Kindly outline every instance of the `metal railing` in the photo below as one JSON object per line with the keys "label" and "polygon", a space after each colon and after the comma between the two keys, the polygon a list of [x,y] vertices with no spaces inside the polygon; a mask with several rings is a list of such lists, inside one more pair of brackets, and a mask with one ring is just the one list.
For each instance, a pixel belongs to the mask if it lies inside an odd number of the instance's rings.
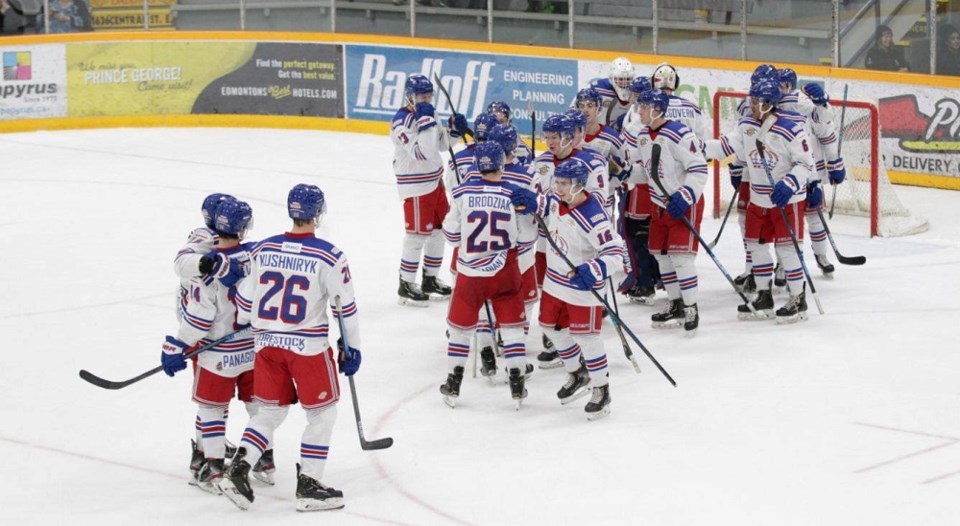
{"label": "metal railing", "polygon": [[[928,20],[936,20],[937,0],[868,0],[844,21],[848,1],[832,0],[828,28],[824,17],[805,22],[791,19],[765,19],[753,8],[754,0],[643,0],[619,4],[610,0],[567,0],[548,2],[566,7],[566,13],[529,12],[502,8],[506,2],[516,6],[517,0],[486,0],[484,8],[420,6],[416,0],[366,0],[227,0],[179,0],[186,3],[168,5],[173,20],[193,16],[213,16],[217,22],[209,29],[236,28],[249,30],[248,13],[270,18],[272,11],[318,11],[323,21],[309,30],[337,32],[339,20],[358,14],[373,24],[379,16],[404,16],[407,34],[412,37],[429,36],[419,26],[420,19],[436,24],[436,19],[457,20],[450,27],[463,27],[464,21],[472,19],[478,28],[485,29],[485,42],[498,42],[495,29],[521,23],[533,23],[554,28],[556,45],[563,36],[568,48],[577,47],[579,41],[590,42],[586,35],[592,35],[594,44],[601,37],[603,28],[612,31],[630,29],[637,39],[637,49],[642,38],[646,38],[642,51],[712,57],[695,49],[686,50],[679,35],[688,35],[690,41],[719,42],[733,48],[739,39],[737,52],[720,56],[745,60],[775,60],[762,54],[771,46],[781,46],[788,51],[793,47],[810,50],[806,56],[788,56],[787,62],[824,62],[852,67],[873,43],[873,33],[865,30],[882,22],[889,23],[905,5],[926,2]],[[708,12],[717,7],[725,8],[726,21],[720,24],[702,16],[693,20],[678,19],[675,15],[678,11]],[[649,13],[648,17],[590,15],[591,9],[601,6],[621,7]],[[930,72],[936,72],[936,24],[927,24],[930,44]],[[42,0],[43,32],[50,32],[50,5],[60,0]],[[143,30],[150,31],[151,0],[142,0]],[[668,49],[663,36],[668,33],[674,36]],[[888,5],[886,13],[880,13],[883,4]],[[739,24],[730,24],[734,14]],[[459,33],[445,37],[464,38]],[[599,30],[577,29],[582,26]],[[665,13],[675,14],[671,20]],[[891,10],[890,2],[897,2]]]}

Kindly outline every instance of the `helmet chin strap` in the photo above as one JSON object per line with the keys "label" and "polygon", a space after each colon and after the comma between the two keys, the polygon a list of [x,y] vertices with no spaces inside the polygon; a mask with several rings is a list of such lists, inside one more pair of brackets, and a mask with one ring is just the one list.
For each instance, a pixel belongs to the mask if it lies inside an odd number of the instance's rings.
{"label": "helmet chin strap", "polygon": [[[759,107],[760,109],[761,117],[760,121],[763,118],[772,111],[773,107],[771,104],[761,102]],[[764,105],[766,105],[768,109],[764,110],[764,109]]]}
{"label": "helmet chin strap", "polygon": [[574,132],[574,136],[571,136],[568,141],[564,136],[565,135],[561,134],[560,148],[561,150],[565,150],[567,148],[572,146],[575,134]]}

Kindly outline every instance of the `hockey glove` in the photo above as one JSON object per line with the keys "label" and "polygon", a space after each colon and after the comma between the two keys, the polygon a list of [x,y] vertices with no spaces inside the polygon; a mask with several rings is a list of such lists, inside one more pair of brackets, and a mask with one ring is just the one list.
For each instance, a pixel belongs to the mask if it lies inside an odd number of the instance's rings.
{"label": "hockey glove", "polygon": [[816,106],[826,106],[829,101],[829,96],[825,94],[823,87],[815,83],[808,83],[803,86],[802,90],[811,100]]}
{"label": "hockey glove", "polygon": [[469,126],[466,118],[463,114],[455,113],[448,118],[448,126],[451,136],[457,138],[461,137],[469,132]]}
{"label": "hockey glove", "polygon": [[339,371],[347,376],[353,376],[360,368],[362,358],[360,350],[353,348],[349,348],[349,359],[344,355],[348,354],[344,352],[343,340],[340,337],[337,342],[337,346],[339,351],[338,358]]}
{"label": "hockey glove", "polygon": [[226,287],[231,287],[244,276],[243,269],[239,261],[219,252],[214,251],[208,254],[201,259],[201,271],[204,267],[203,259],[205,259],[211,262],[205,266],[209,269],[205,273],[219,280]]}
{"label": "hockey glove", "polygon": [[836,185],[841,183],[844,181],[846,173],[842,157],[839,157],[835,160],[827,163],[827,168],[829,179],[831,184]]}
{"label": "hockey glove", "polygon": [[189,346],[185,343],[172,336],[167,335],[162,346],[161,363],[164,371],[168,376],[173,377],[176,373],[185,369],[187,365],[184,357],[184,353]]}
{"label": "hockey glove", "polygon": [[521,214],[526,214],[535,213],[538,209],[537,194],[529,189],[517,187],[513,192],[511,196],[511,201],[517,212]]}
{"label": "hockey glove", "polygon": [[427,102],[421,102],[416,104],[416,111],[414,115],[418,122],[418,131],[422,132],[427,130],[432,127],[437,125],[435,118],[435,109],[433,105]]}
{"label": "hockey glove", "polygon": [[680,189],[670,196],[667,208],[667,211],[672,218],[678,219],[684,216],[690,206],[695,201],[696,197],[692,189],[688,187],[681,187]]}
{"label": "hockey glove", "polygon": [[807,210],[815,210],[819,208],[823,201],[823,192],[820,186],[820,181],[814,181],[808,185],[807,192]]}
{"label": "hockey glove", "polygon": [[576,267],[574,275],[570,279],[570,284],[580,290],[591,290],[596,283],[606,278],[606,270],[605,263],[601,260],[591,260]]}
{"label": "hockey glove", "polygon": [[730,177],[730,181],[735,190],[739,189],[742,181],[742,177],[744,168],[743,165],[732,163],[728,165],[728,169]]}
{"label": "hockey glove", "polygon": [[795,177],[791,174],[787,174],[784,178],[777,182],[770,196],[771,202],[776,206],[782,208],[787,205],[799,187],[799,185]]}

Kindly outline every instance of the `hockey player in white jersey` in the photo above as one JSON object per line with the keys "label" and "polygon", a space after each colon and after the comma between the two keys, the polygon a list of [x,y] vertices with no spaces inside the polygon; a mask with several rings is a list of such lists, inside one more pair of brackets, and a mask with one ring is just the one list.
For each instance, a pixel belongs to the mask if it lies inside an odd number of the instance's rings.
{"label": "hockey player in white jersey", "polygon": [[[211,215],[217,242],[215,249],[205,256],[215,262],[216,271],[191,278],[180,307],[180,325],[176,336],[165,336],[161,360],[165,373],[171,376],[186,368],[184,352],[235,332],[243,328],[235,323],[237,310],[235,303],[236,284],[249,260],[249,243],[240,244],[252,222],[252,210],[248,204],[226,196]],[[196,418],[199,436],[194,458],[191,463],[191,472],[195,462],[199,464],[190,482],[211,493],[220,494],[217,484],[223,475],[226,448],[225,434],[229,404],[235,392],[252,415],[258,407],[252,403],[254,350],[253,338],[248,336],[222,343],[197,356],[194,363],[193,401],[199,406]],[[231,266],[239,271],[230,273]]]}
{"label": "hockey player in white jersey", "polygon": [[[669,103],[669,97],[659,89],[642,93],[638,102],[640,119],[646,126],[639,132],[636,164],[642,165],[630,181],[647,185],[652,203],[652,219],[649,229],[649,249],[655,256],[659,264],[661,278],[669,299],[666,309],[651,316],[653,327],[658,328],[682,325],[688,336],[695,334],[699,323],[697,300],[698,280],[695,264],[699,241],[683,221],[684,216],[699,231],[704,206],[702,195],[707,177],[707,166],[699,147],[698,140],[685,124],[665,118]],[[654,174],[652,163],[654,145],[660,146],[659,169]],[[664,194],[660,188],[661,184],[668,193]]]}
{"label": "hockey player in white jersey", "polygon": [[637,76],[634,65],[625,57],[618,57],[611,63],[607,79],[597,79],[590,83],[589,87],[594,89],[603,97],[602,106],[599,113],[599,119],[601,123],[613,127],[619,131],[617,127],[622,122],[621,117],[628,112],[631,105],[629,87],[630,82]]}
{"label": "hockey player in white jersey", "polygon": [[[533,163],[534,179],[534,186],[539,193],[552,193],[553,174],[557,166],[567,160],[574,160],[584,165],[589,174],[586,184],[586,191],[595,195],[604,203],[607,197],[606,185],[607,173],[606,163],[593,152],[576,148],[577,141],[582,139],[582,131],[578,133],[578,125],[570,115],[560,114],[551,116],[544,121],[542,129],[542,136],[548,150],[536,158]],[[546,332],[543,336],[544,351],[539,354],[537,358],[540,368],[560,367],[561,361],[558,354]],[[541,237],[536,243],[536,269],[537,283],[543,285],[547,267],[545,232],[540,232]]]}
{"label": "hockey player in white jersey", "polygon": [[177,298],[177,315],[179,320],[182,305],[189,290],[191,279],[205,274],[209,274],[214,262],[208,255],[213,251],[218,239],[216,234],[214,220],[217,208],[225,199],[233,197],[227,194],[219,193],[214,193],[207,196],[202,202],[201,209],[204,225],[191,231],[185,244],[177,253],[174,263],[174,269],[180,281]]}
{"label": "hockey player in white jersey", "polygon": [[[586,119],[583,147],[599,152],[610,164],[609,171],[610,175],[619,178],[624,166],[624,161],[620,158],[623,143],[619,132],[615,129],[600,122],[599,113],[602,102],[602,98],[597,91],[591,88],[584,88],[577,93],[575,105],[577,109],[581,111]],[[614,187],[618,185],[610,185]]]}
{"label": "hockey player in white jersey", "polygon": [[[298,511],[337,509],[344,506],[342,492],[321,483],[328,454],[340,396],[337,368],[345,375],[355,375],[361,363],[359,325],[352,278],[345,254],[329,242],[314,235],[327,205],[322,191],[314,185],[298,184],[288,193],[287,208],[294,225],[289,232],[264,239],[251,250],[251,270],[237,295],[238,323],[252,325],[256,352],[254,397],[262,406],[250,419],[233,460],[219,487],[240,509],[248,509],[255,498],[247,476],[251,468],[272,444],[275,430],[285,418],[292,403],[298,401],[305,411],[307,423],[302,435],[296,494]],[[348,335],[341,335],[339,359],[328,344],[328,303],[346,328]],[[350,347],[344,349],[343,340],[349,341]],[[336,307],[338,298],[342,309]]]}
{"label": "hockey player in white jersey", "polygon": [[815,169],[808,187],[808,195],[805,217],[809,230],[809,235],[816,262],[825,277],[832,278],[835,269],[828,256],[828,245],[826,229],[818,212],[824,207],[821,183],[826,178],[832,186],[842,183],[845,177],[845,169],[843,161],[839,154],[839,146],[833,110],[829,105],[829,98],[819,84],[809,83],[803,86],[803,96],[797,88],[797,75],[791,68],[778,69],[780,86],[783,93],[780,106],[787,111],[792,111],[806,117],[806,128],[810,140]]}
{"label": "hockey player in white jersey", "polygon": [[[793,119],[782,116],[777,108],[780,97],[779,83],[767,81],[753,86],[750,91],[751,117],[743,117],[733,131],[720,138],[706,142],[707,158],[722,158],[732,153],[743,166],[750,183],[750,202],[746,211],[745,239],[753,258],[753,270],[758,290],[757,298],[752,302],[755,315],[746,304],[737,307],[741,319],[757,318],[766,319],[774,315],[774,304],[770,286],[774,270],[774,261],[767,246],[772,242],[784,266],[790,298],[776,313],[777,323],[790,323],[806,318],[806,309],[804,274],[798,254],[794,248],[786,225],[774,207],[783,208],[789,223],[801,244],[803,237],[803,224],[802,217],[806,202],[806,187],[813,165],[808,139],[802,125]],[[757,139],[765,145],[766,158],[774,183],[772,187],[756,146]]]}
{"label": "hockey player in white jersey", "polygon": [[[528,331],[531,312],[539,297],[535,265],[535,246],[538,236],[538,228],[532,216],[527,215],[517,217],[519,233],[517,245],[517,257],[522,283],[521,293],[524,303],[525,316],[524,333]],[[529,166],[522,164],[511,152],[517,151],[518,133],[514,126],[507,124],[498,124],[489,132],[488,140],[499,144],[504,152],[504,165],[501,176],[503,181],[522,188],[533,189],[533,173]],[[494,336],[485,309],[481,308],[479,321],[476,333],[482,367],[481,371],[484,376],[491,377],[495,375],[497,370]],[[473,163],[466,177],[482,177],[479,170]],[[527,363],[525,374],[532,372],[532,365]]]}
{"label": "hockey player in white jersey", "polygon": [[[564,253],[559,253],[551,246],[547,258],[548,269],[540,305],[539,322],[544,332],[554,342],[567,373],[567,380],[557,393],[561,403],[566,404],[579,397],[589,385],[593,387],[591,399],[584,408],[590,420],[609,414],[610,399],[606,355],[600,335],[603,307],[592,291],[601,292],[610,272],[622,266],[624,255],[622,241],[609,220],[601,200],[585,189],[590,173],[582,163],[568,160],[559,165],[553,175],[552,192],[539,196],[533,192],[520,189],[515,192],[514,204],[521,213],[536,213],[544,217],[550,238]],[[575,267],[572,271],[564,257]],[[579,361],[582,353],[585,365]]]}
{"label": "hockey player in white jersey", "polygon": [[475,166],[481,177],[471,177],[453,190],[453,205],[443,224],[443,232],[449,242],[458,248],[456,284],[447,317],[449,339],[447,351],[449,371],[446,382],[439,387],[445,403],[454,408],[459,394],[472,337],[478,322],[478,314],[485,302],[489,302],[503,341],[503,353],[509,372],[510,391],[517,408],[527,395],[524,385],[526,368],[524,327],[526,320],[522,290],[522,281],[518,263],[519,226],[511,198],[518,187],[503,180],[504,152],[498,142],[488,141],[477,145]]}
{"label": "hockey player in white jersey", "polygon": [[[497,117],[499,124],[512,124],[512,114],[510,106],[505,101],[493,101],[486,107],[486,112]],[[524,165],[530,164],[533,160],[532,152],[529,146],[518,135],[518,144],[516,150],[512,152],[514,158],[520,163]],[[505,152],[510,154],[511,152]]]}
{"label": "hockey player in white jersey", "polygon": [[[409,76],[405,82],[405,105],[399,109],[393,118],[391,136],[394,147],[393,167],[404,209],[405,231],[401,260],[398,295],[400,304],[425,307],[430,293],[449,298],[450,288],[437,278],[443,260],[444,242],[439,228],[449,207],[442,179],[445,165],[440,152],[448,149],[467,129],[466,118],[460,114],[451,115],[449,128],[439,127],[433,103],[434,89],[429,79],[419,74]],[[422,287],[417,287],[415,281],[422,254],[423,272]]]}
{"label": "hockey player in white jersey", "polygon": [[712,136],[706,128],[706,120],[700,107],[695,103],[674,94],[679,86],[679,75],[676,69],[668,63],[664,62],[656,67],[651,78],[652,87],[657,90],[661,90],[668,95],[670,103],[665,118],[682,123],[688,127],[701,143]]}
{"label": "hockey player in white jersey", "polygon": [[454,157],[448,165],[448,174],[446,180],[447,186],[451,189],[460,184],[465,178],[468,167],[473,164],[475,156],[475,148],[477,144],[486,140],[489,132],[493,127],[499,123],[496,117],[491,114],[479,114],[474,121],[473,136],[473,140],[465,144],[464,147],[455,153]]}

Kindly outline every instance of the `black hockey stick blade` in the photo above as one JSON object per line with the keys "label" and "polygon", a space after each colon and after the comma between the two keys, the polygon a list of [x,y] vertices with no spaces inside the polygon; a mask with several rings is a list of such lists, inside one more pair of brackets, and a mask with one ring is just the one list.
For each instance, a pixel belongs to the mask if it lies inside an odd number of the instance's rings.
{"label": "black hockey stick blade", "polygon": [[852,266],[858,266],[863,265],[867,262],[865,256],[855,256],[851,257],[845,256],[835,252],[839,263]]}
{"label": "black hockey stick blade", "polygon": [[361,444],[361,450],[380,450],[389,448],[393,445],[394,441],[392,437],[385,437],[387,438],[377,439],[372,441],[368,441],[364,440]]}
{"label": "black hockey stick blade", "polygon": [[79,374],[82,379],[98,387],[109,390],[118,390],[137,382],[162,370],[162,365],[136,377],[123,381],[112,381],[101,378],[86,370],[80,370]]}

